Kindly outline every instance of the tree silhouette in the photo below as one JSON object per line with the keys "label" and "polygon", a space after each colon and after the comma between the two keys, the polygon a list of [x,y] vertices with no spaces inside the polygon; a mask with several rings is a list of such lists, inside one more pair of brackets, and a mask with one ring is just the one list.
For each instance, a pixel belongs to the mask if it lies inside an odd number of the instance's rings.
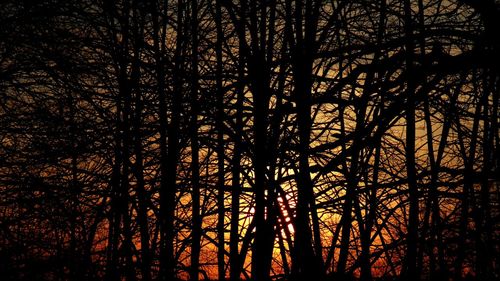
{"label": "tree silhouette", "polygon": [[500,41],[497,35],[500,7],[497,1],[383,0],[372,1],[266,0],[152,0],[4,1],[0,4],[0,264],[0,280],[294,280],[494,280],[500,278],[498,262],[500,145],[498,106],[500,81]]}

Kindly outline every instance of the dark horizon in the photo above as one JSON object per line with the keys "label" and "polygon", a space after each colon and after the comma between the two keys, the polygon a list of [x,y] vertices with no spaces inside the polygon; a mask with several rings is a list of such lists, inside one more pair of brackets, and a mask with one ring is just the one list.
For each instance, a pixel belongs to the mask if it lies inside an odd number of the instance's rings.
{"label": "dark horizon", "polygon": [[499,176],[500,172],[499,94],[500,90],[500,3],[495,0],[351,0],[24,0],[0,1],[0,280],[142,281],[207,280],[253,281],[500,280]]}

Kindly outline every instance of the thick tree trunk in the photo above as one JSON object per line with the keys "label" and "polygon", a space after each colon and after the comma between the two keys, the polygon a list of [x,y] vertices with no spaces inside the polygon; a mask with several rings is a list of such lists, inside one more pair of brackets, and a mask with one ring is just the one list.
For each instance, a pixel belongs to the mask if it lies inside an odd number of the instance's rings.
{"label": "thick tree trunk", "polygon": [[[261,0],[257,6],[257,1],[252,1],[250,7],[250,26],[251,46],[252,56],[247,57],[249,70],[250,84],[253,96],[253,129],[254,133],[253,160],[255,179],[254,191],[255,197],[255,210],[254,214],[255,226],[255,237],[252,246],[252,279],[256,281],[266,281],[270,280],[270,273],[275,234],[273,221],[272,204],[267,200],[271,195],[272,190],[270,189],[266,178],[266,174],[268,162],[268,146],[267,135],[270,91],[269,87],[270,79],[270,75],[266,58],[266,12],[267,8],[265,1]],[[259,4],[261,20],[258,19]]]}
{"label": "thick tree trunk", "polygon": [[320,237],[315,237],[315,243],[319,245],[315,249],[313,241],[312,224],[310,218],[314,204],[314,194],[309,163],[309,152],[311,128],[312,124],[311,113],[313,59],[316,47],[315,37],[318,15],[318,5],[309,0],[304,3],[296,0],[295,7],[295,46],[290,46],[294,53],[292,64],[294,76],[294,97],[297,107],[297,117],[299,140],[298,150],[299,158],[299,168],[297,178],[297,188],[298,192],[295,225],[294,262],[292,266],[292,280],[303,280],[304,278],[321,279],[323,275],[323,263]]}

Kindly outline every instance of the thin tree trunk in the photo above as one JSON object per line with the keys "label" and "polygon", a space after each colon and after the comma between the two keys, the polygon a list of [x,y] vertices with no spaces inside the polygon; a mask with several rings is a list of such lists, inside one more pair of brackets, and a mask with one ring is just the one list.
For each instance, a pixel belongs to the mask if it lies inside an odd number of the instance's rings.
{"label": "thin tree trunk", "polygon": [[[241,137],[243,133],[243,110],[244,88],[243,82],[245,75],[245,57],[243,52],[244,44],[240,37],[238,52],[238,85],[236,89],[236,101],[235,132],[234,146],[233,151],[231,164],[232,182],[231,208],[230,245],[230,255],[229,259],[230,269],[230,281],[239,281],[240,279],[242,263],[239,251],[239,228],[240,204],[241,188],[240,181],[241,165],[242,143]],[[246,1],[241,1],[240,14],[240,18],[243,18],[246,11]],[[238,34],[242,34],[245,32],[244,25],[241,24],[235,28],[238,28]],[[220,0],[218,0],[216,4],[220,5]]]}
{"label": "thin tree trunk", "polygon": [[217,96],[216,115],[217,141],[217,182],[218,186],[217,201],[218,218],[217,221],[217,236],[218,248],[217,253],[218,275],[219,280],[225,280],[225,260],[224,256],[225,248],[225,230],[224,226],[225,212],[225,165],[224,124],[224,103],[223,76],[222,45],[224,38],[221,19],[221,6],[220,1],[217,0],[215,4],[216,6],[216,10],[215,14],[217,38],[215,47],[216,55],[216,92]]}
{"label": "thin tree trunk", "polygon": [[[351,189],[352,184],[352,179],[347,179],[351,184],[347,185],[342,208],[342,215],[341,219],[337,228],[341,228],[340,248],[338,260],[336,267],[336,272],[339,274],[343,274],[345,273],[348,256],[349,252],[350,236],[352,221],[353,198],[355,190]],[[344,173],[346,174],[346,177],[351,177],[351,172],[347,167],[347,149],[344,141],[342,144],[343,163],[342,164]],[[339,113],[341,130],[341,137],[346,139],[345,130],[345,126],[344,109],[341,104],[339,109]],[[351,170],[355,169],[351,162]],[[352,149],[353,153],[353,158],[354,156],[354,149]],[[354,158],[350,161],[354,161]]]}
{"label": "thin tree trunk", "polygon": [[145,190],[144,169],[142,150],[142,143],[140,126],[141,122],[141,116],[143,107],[142,105],[142,101],[139,94],[136,94],[135,111],[134,140],[135,164],[134,171],[137,181],[137,203],[138,201],[137,219],[139,227],[141,246],[141,270],[142,280],[147,281],[151,280],[151,264],[150,241],[149,227],[147,209],[149,199]]}
{"label": "thin tree trunk", "polygon": [[[364,231],[360,232],[361,248],[360,260],[361,268],[361,274],[360,279],[364,281],[372,281],[371,264],[371,255],[370,251],[371,241],[371,236],[372,228],[376,218],[377,201],[377,187],[380,167],[381,139],[378,138],[375,150],[373,169],[373,178],[372,187],[369,191],[368,202],[369,206],[364,221]],[[386,0],[380,0],[380,10],[377,34],[377,44],[381,45],[384,39],[386,15]],[[375,71],[370,71],[367,76],[364,87],[364,91],[367,91],[366,95],[370,95],[374,89],[372,83],[376,79],[375,75],[381,75]],[[382,55],[380,51],[377,50],[374,56],[374,59],[372,63],[377,63]],[[378,111],[379,113],[383,111],[384,103],[384,97],[382,95]],[[360,225],[362,225],[362,218],[358,218]]]}
{"label": "thin tree trunk", "polygon": [[[174,62],[175,71],[173,76],[174,84],[174,90],[172,94],[172,110],[171,119],[169,124],[167,117],[167,107],[164,65],[165,38],[167,31],[166,20],[159,17],[158,13],[159,7],[152,4],[153,25],[154,35],[155,62],[158,86],[159,110],[160,156],[160,212],[159,216],[160,226],[160,257],[159,274],[158,279],[164,281],[175,280],[175,274],[174,239],[175,235],[174,224],[175,207],[176,203],[175,197],[177,188],[176,181],[179,136],[178,131],[180,121],[181,89],[181,81],[179,75],[181,68],[181,54],[183,7],[183,0],[178,0],[176,43]],[[165,1],[163,9],[167,9],[168,1]]]}
{"label": "thin tree trunk", "polygon": [[[482,108],[482,103],[478,102],[475,110],[471,136],[471,140],[469,146],[469,154],[467,155],[464,139],[465,135],[462,131],[460,121],[458,115],[456,115],[457,135],[459,142],[460,148],[464,163],[463,186],[463,191],[461,195],[460,213],[459,234],[460,239],[467,241],[468,237],[469,214],[470,204],[473,199],[474,162],[476,155],[477,133],[478,135],[480,116]],[[468,243],[461,243],[458,247],[455,262],[455,280],[459,280],[462,278],[463,268],[463,264]]]}
{"label": "thin tree trunk", "polygon": [[[137,220],[139,228],[141,245],[141,254],[140,267],[142,280],[148,281],[151,280],[151,262],[152,260],[150,248],[150,239],[148,217],[148,206],[150,202],[145,188],[143,154],[142,138],[141,134],[142,118],[142,114],[144,106],[140,91],[138,87],[140,76],[140,52],[142,47],[143,35],[142,29],[144,24],[141,18],[140,24],[133,30],[135,49],[134,47],[133,68],[131,79],[135,85],[134,90],[135,96],[134,101],[135,107],[133,117],[133,149],[135,157],[135,164],[131,167],[132,171],[135,175],[137,181],[136,185],[137,195]],[[134,16],[139,17],[139,11],[134,10]]]}
{"label": "thin tree trunk", "polygon": [[199,107],[198,100],[199,96],[198,73],[198,5],[197,0],[191,1],[191,42],[192,46],[191,55],[191,118],[190,122],[191,156],[191,171],[192,175],[191,179],[192,191],[192,225],[191,258],[190,279],[193,281],[198,281],[199,271],[201,239],[201,234],[202,220],[200,210],[200,182],[199,151],[198,128],[198,123]]}
{"label": "thin tree trunk", "polygon": [[490,280],[495,279],[492,270],[490,252],[489,247],[491,247],[491,239],[489,238],[492,229],[489,227],[490,215],[490,183],[491,157],[492,142],[493,142],[491,126],[489,108],[489,98],[492,86],[491,83],[494,83],[487,73],[484,74],[482,89],[483,93],[482,101],[483,105],[483,113],[481,117],[483,118],[482,154],[482,174],[480,182],[480,188],[479,201],[480,207],[475,214],[477,258],[476,259],[476,273],[479,280]]}
{"label": "thin tree trunk", "polygon": [[406,73],[407,77],[406,82],[406,93],[407,97],[405,110],[406,124],[406,134],[405,138],[406,144],[405,150],[406,158],[406,166],[408,186],[409,210],[409,215],[407,236],[406,243],[406,254],[404,271],[404,275],[407,280],[419,280],[421,276],[417,267],[418,234],[419,214],[419,197],[416,177],[415,142],[415,98],[414,63],[414,47],[413,24],[411,12],[411,0],[405,0],[404,5],[405,53],[405,57]]}
{"label": "thin tree trunk", "polygon": [[[113,168],[111,184],[111,214],[112,218],[109,225],[108,253],[107,255],[106,280],[112,281],[121,279],[122,271],[124,271],[128,278],[129,268],[122,269],[120,265],[121,256],[125,256],[128,261],[127,241],[129,236],[125,229],[127,223],[125,218],[128,207],[128,155],[127,151],[128,147],[130,102],[127,72],[127,63],[125,55],[127,54],[129,49],[128,42],[129,38],[128,21],[128,16],[121,18],[125,22],[120,22],[122,29],[120,31],[123,35],[123,40],[119,43],[112,38],[114,44],[120,44],[120,49],[113,54],[116,60],[117,68],[118,97],[116,103],[116,122],[115,145],[114,151],[115,157]],[[106,6],[105,11],[109,21],[114,22],[114,4],[110,7]],[[116,31],[113,25],[110,31],[113,35]],[[120,243],[122,233],[125,239]],[[122,247],[124,254],[119,253]]]}

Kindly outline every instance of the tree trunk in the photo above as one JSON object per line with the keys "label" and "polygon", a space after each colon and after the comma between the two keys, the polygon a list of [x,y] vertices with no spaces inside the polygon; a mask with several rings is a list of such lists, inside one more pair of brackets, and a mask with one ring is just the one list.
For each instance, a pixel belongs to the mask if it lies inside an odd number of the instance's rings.
{"label": "tree trunk", "polygon": [[225,280],[225,259],[224,255],[225,249],[225,229],[224,225],[225,213],[225,156],[224,133],[224,103],[223,76],[222,46],[224,37],[221,20],[221,5],[219,0],[215,2],[216,8],[215,16],[217,37],[215,46],[216,56],[216,93],[217,97],[216,114],[217,142],[217,183],[218,187],[217,200],[218,219],[217,220],[217,236],[218,248],[217,253],[218,275],[219,280]]}
{"label": "tree trunk", "polygon": [[406,92],[407,97],[405,110],[406,124],[406,134],[405,138],[406,144],[405,150],[406,158],[406,166],[408,186],[409,214],[407,239],[406,240],[406,254],[404,272],[404,276],[409,280],[420,280],[420,275],[417,263],[419,212],[419,194],[416,177],[415,142],[415,101],[414,60],[414,47],[413,24],[411,12],[411,0],[405,0],[404,6],[405,51],[406,81],[407,85]]}
{"label": "tree trunk", "polygon": [[202,220],[200,210],[200,178],[199,155],[198,124],[199,106],[198,101],[199,95],[198,52],[198,4],[196,0],[191,2],[191,42],[192,46],[191,55],[191,113],[190,120],[191,162],[191,171],[192,175],[191,179],[192,191],[192,228],[191,257],[190,280],[193,281],[198,281],[199,264],[200,260],[201,234]]}

